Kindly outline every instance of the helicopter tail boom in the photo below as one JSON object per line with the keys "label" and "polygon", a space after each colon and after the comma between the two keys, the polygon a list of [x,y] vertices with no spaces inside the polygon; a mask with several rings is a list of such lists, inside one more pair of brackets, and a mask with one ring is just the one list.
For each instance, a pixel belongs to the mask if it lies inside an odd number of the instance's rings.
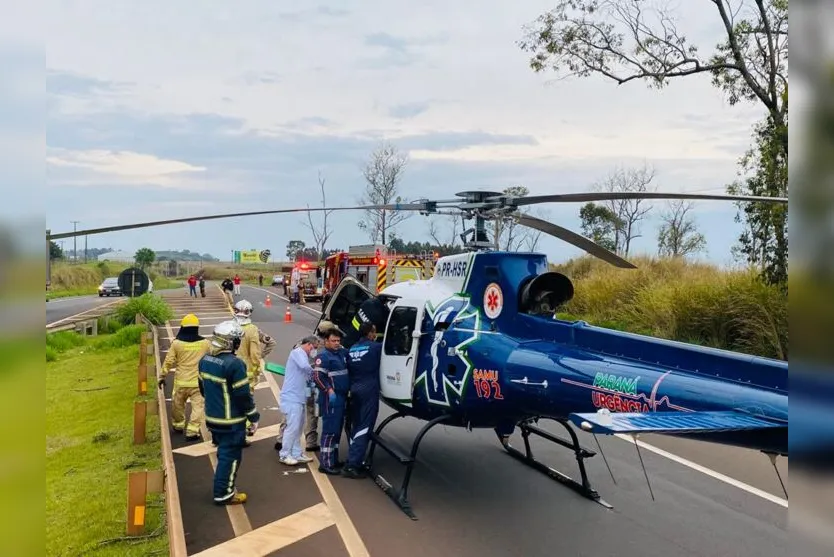
{"label": "helicopter tail boom", "polygon": [[787,428],[787,422],[764,418],[737,411],[709,411],[687,412],[670,411],[659,413],[641,413],[637,412],[605,414],[600,412],[594,413],[572,413],[569,417],[572,422],[583,430],[600,434],[657,433],[677,434],[692,433],[715,433],[745,430],[755,430],[775,428]]}

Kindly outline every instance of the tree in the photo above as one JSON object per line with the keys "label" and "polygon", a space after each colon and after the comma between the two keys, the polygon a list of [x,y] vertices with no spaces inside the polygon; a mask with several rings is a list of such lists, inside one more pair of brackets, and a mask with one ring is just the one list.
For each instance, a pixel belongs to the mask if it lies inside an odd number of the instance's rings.
{"label": "tree", "polygon": [[134,258],[137,265],[143,270],[148,267],[152,265],[156,257],[155,252],[149,248],[143,247],[138,250],[135,254]]}
{"label": "tree", "polygon": [[[328,223],[328,217],[334,211],[321,211],[321,225],[314,224],[312,211],[307,211],[307,222],[302,224],[310,229],[313,236],[314,244],[317,255],[316,258],[322,256],[325,245],[332,232],[329,228]],[[321,195],[321,207],[326,208],[325,180],[321,176],[319,172],[318,179]],[[309,208],[309,204],[306,206]]]}
{"label": "tree", "polygon": [[[699,74],[711,74],[713,84],[725,92],[730,103],[735,104],[742,100],[760,102],[778,125],[788,111],[783,92],[787,89],[788,29],[788,0],[739,0],[737,9],[727,0],[709,0],[726,36],[710,57],[703,57],[680,30],[677,18],[665,9],[651,6],[644,0],[559,0],[555,9],[540,16],[532,26],[527,26],[527,36],[518,43],[521,49],[532,54],[529,64],[536,73],[551,69],[566,77],[600,75],[621,84],[634,80],[642,80],[659,89],[673,79]],[[782,141],[787,151],[787,135]]]}
{"label": "tree", "polygon": [[63,259],[64,257],[63,251],[59,245],[54,241],[50,240],[50,255],[49,253],[50,260]]}
{"label": "tree", "polygon": [[[399,185],[408,159],[406,155],[398,153],[397,149],[392,145],[384,143],[372,153],[371,158],[363,171],[366,184],[366,190],[359,202],[364,205],[384,205],[403,202],[403,198],[399,194]],[[366,209],[364,218],[358,223],[359,227],[368,234],[372,242],[386,245],[390,233],[402,222],[413,215],[407,212],[384,209]]]}
{"label": "tree", "polygon": [[615,231],[619,228],[619,220],[616,214],[607,207],[590,202],[581,207],[580,211],[581,227],[584,235],[600,246],[610,251],[616,251],[617,243],[615,235]]}
{"label": "tree", "polygon": [[293,261],[297,260],[298,255],[305,249],[306,245],[303,241],[299,240],[292,240],[288,242],[287,247],[286,255],[289,261]]}
{"label": "tree", "polygon": [[463,231],[460,226],[463,218],[457,214],[451,215],[436,215],[428,218],[429,225],[428,230],[429,235],[437,246],[456,246],[461,242],[460,235]]}
{"label": "tree", "polygon": [[[617,218],[612,221],[614,225],[614,251],[619,254],[628,255],[633,240],[641,236],[639,232],[639,224],[651,209],[651,205],[644,199],[627,199],[623,200],[611,200],[602,202]],[[603,180],[594,185],[593,189],[603,192],[648,192],[655,175],[654,170],[646,165],[640,168],[626,170],[621,168],[616,170]]]}
{"label": "tree", "polygon": [[661,216],[662,223],[658,233],[658,252],[660,256],[681,257],[703,250],[706,246],[705,236],[697,231],[697,227],[693,219],[686,214],[693,209],[693,203],[681,200],[669,201],[668,208]]}
{"label": "tree", "polygon": [[[599,75],[621,84],[640,79],[659,89],[671,80],[699,74],[711,75],[713,85],[724,92],[731,106],[743,101],[759,103],[766,111],[765,123],[757,130],[755,138],[756,163],[761,165],[750,179],[734,183],[728,188],[731,193],[787,196],[786,181],[782,189],[780,164],[787,165],[788,147],[788,0],[739,0],[737,9],[727,0],[710,0],[725,37],[710,56],[703,57],[680,29],[677,19],[665,9],[653,9],[643,0],[560,0],[555,9],[539,17],[518,46],[531,54],[530,65],[535,73],[551,69],[563,77]],[[740,210],[738,220],[743,220],[747,228],[739,240],[741,250],[750,261],[760,263],[764,279],[777,283],[787,276],[787,241],[778,234],[786,228],[787,211],[773,205],[747,203]],[[743,167],[751,165],[749,156],[740,161]]]}
{"label": "tree", "polygon": [[[787,205],[748,203],[737,203],[739,210],[734,220],[745,225],[739,239],[738,252],[751,264],[758,266],[764,280],[770,284],[787,286],[788,266]],[[775,125],[771,120],[756,126],[756,145],[742,159],[743,167],[750,175],[743,180],[734,182],[727,189],[732,193],[762,196],[788,196],[788,169],[787,152],[781,148],[781,131],[773,129]]]}

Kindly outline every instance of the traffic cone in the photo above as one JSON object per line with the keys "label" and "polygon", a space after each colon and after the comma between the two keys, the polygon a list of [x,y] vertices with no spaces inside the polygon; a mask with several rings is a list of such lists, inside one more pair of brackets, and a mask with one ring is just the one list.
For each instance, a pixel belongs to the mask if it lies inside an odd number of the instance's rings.
{"label": "traffic cone", "polygon": [[291,313],[290,308],[288,305],[285,313],[284,322],[288,323],[292,322],[292,317]]}
{"label": "traffic cone", "polygon": [[267,294],[265,302],[265,306],[267,307],[271,307],[272,305],[271,299],[269,295],[270,294]]}

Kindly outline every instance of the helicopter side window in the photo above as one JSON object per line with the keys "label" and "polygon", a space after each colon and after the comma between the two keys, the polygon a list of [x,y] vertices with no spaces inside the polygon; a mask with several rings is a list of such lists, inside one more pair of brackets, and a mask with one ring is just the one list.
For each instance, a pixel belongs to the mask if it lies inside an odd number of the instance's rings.
{"label": "helicopter side window", "polygon": [[410,353],[413,341],[412,334],[416,326],[417,312],[417,308],[411,307],[397,307],[392,311],[389,321],[384,342],[384,351],[386,355],[406,355]]}

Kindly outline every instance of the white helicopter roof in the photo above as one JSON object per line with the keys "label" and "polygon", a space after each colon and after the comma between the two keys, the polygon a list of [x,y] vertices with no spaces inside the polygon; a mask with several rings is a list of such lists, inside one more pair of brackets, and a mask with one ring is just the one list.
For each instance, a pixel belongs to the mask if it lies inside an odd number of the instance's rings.
{"label": "white helicopter roof", "polygon": [[471,252],[462,254],[441,257],[436,263],[434,276],[427,280],[410,280],[394,284],[384,289],[380,293],[404,298],[426,300],[435,305],[457,294],[464,293],[468,284],[470,275],[477,253]]}

